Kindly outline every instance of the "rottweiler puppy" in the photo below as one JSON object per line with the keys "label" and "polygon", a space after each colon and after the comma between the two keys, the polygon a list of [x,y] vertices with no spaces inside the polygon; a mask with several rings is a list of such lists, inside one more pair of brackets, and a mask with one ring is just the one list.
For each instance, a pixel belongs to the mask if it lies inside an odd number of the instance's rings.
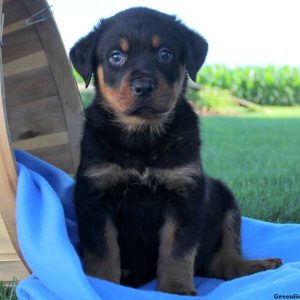
{"label": "rottweiler puppy", "polygon": [[193,283],[193,275],[200,275],[221,278],[226,280],[281,266],[281,259],[246,260],[241,257],[240,236],[240,212],[232,193],[222,182],[205,175],[201,161],[198,117],[185,97],[188,76],[195,81],[197,72],[205,61],[208,45],[204,38],[188,28],[173,16],[145,8],[132,8],[101,21],[89,34],[78,41],[70,52],[71,61],[88,86],[93,77],[96,95],[91,105],[86,109],[84,130],[81,146],[81,160],[76,179],[75,200],[84,268],[87,274],[117,283],[137,287],[157,277],[157,291],[195,296],[196,292]]}

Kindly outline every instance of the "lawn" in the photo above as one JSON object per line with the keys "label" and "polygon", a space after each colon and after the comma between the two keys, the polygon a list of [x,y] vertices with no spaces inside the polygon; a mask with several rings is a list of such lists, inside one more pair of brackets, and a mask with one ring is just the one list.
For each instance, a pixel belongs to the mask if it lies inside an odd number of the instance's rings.
{"label": "lawn", "polygon": [[288,108],[270,108],[268,113],[248,114],[235,117],[202,117],[203,160],[206,171],[212,176],[222,179],[234,192],[240,204],[243,215],[250,217],[277,222],[300,222],[300,108],[292,107]]}

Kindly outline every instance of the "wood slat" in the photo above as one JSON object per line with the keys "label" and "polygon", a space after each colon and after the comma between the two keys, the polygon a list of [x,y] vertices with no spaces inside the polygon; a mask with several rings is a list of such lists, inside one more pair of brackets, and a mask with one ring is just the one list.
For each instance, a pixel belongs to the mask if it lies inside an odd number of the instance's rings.
{"label": "wood slat", "polygon": [[20,280],[28,276],[28,272],[25,268],[21,261],[10,261],[8,262],[0,262],[0,280],[6,282],[12,281],[15,277],[16,278],[19,280]]}
{"label": "wood slat", "polygon": [[[6,104],[8,108],[13,107],[11,106],[19,105],[34,101],[41,99],[46,98],[57,95],[57,91],[56,86],[49,68],[48,66],[5,77],[6,97]],[[45,111],[40,113],[46,113]]]}
{"label": "wood slat", "polygon": [[29,152],[34,155],[46,161],[63,170],[68,173],[71,173],[73,169],[73,163],[72,158],[70,155],[70,145],[68,144],[63,144],[65,145],[60,145],[52,147],[36,149],[34,150],[30,150]]}
{"label": "wood slat", "polygon": [[46,54],[44,51],[40,51],[33,54],[14,60],[3,65],[4,76],[10,76],[19,73],[47,66],[48,62]]}
{"label": "wood slat", "polygon": [[20,260],[16,253],[0,253],[0,263],[3,262],[7,262],[20,261]]}
{"label": "wood slat", "polygon": [[21,20],[13,23],[4,27],[3,33],[4,35],[18,30],[26,27],[27,26],[25,22],[26,22],[27,18],[22,20]]}
{"label": "wood slat", "polygon": [[0,253],[14,253],[15,251],[15,249],[9,237],[5,238],[7,239],[0,239]]}
{"label": "wood slat", "polygon": [[[16,219],[15,215],[16,203],[16,197],[17,177],[15,164],[14,157],[11,150],[10,140],[9,136],[9,132],[7,128],[7,124],[6,109],[4,101],[4,88],[2,64],[2,52],[0,47],[0,72],[1,76],[0,81],[0,158],[1,156],[0,163],[0,196],[0,211],[4,221],[7,231],[15,249],[22,258],[21,253],[18,244],[16,230]],[[0,5],[0,40],[2,36],[2,26],[3,22],[2,9],[2,5]],[[0,268],[0,278],[2,278],[1,274],[2,266]],[[7,272],[7,268],[3,268]]]}
{"label": "wood slat", "polygon": [[[4,221],[1,215],[0,216],[0,239],[6,239],[8,238],[8,234],[4,224]],[[0,248],[0,252],[1,254],[1,250]]]}
{"label": "wood slat", "polygon": [[5,1],[3,7],[3,12],[5,15],[5,26],[23,19],[27,19],[29,16],[28,12],[26,9],[26,8],[21,0],[12,0],[10,1]]}
{"label": "wood slat", "polygon": [[64,117],[60,103],[58,97],[52,97],[18,106],[15,106],[7,110],[8,117],[8,121],[10,125],[11,138],[13,142],[26,139],[64,131],[66,130],[66,126]]}
{"label": "wood slat", "polygon": [[28,26],[24,28],[10,33],[3,36],[3,62],[4,64],[11,61],[37,52],[43,50],[39,37],[36,32],[33,26]]}
{"label": "wood slat", "polygon": [[41,136],[15,142],[13,143],[13,147],[18,149],[29,150],[33,150],[41,148],[51,147],[54,146],[67,144],[69,142],[67,132],[65,131],[63,132],[62,132]]}
{"label": "wood slat", "polygon": [[0,215],[0,256],[1,254],[10,253],[16,253],[16,252],[11,242],[7,231],[3,220]]}
{"label": "wood slat", "polygon": [[[58,93],[61,100],[67,125],[74,167],[74,171],[76,169],[79,163],[80,144],[82,125],[82,120],[81,116],[82,108],[80,95],[70,67],[69,61],[54,19],[48,19],[47,21],[38,23],[35,26],[46,51],[52,73],[58,89]],[[44,0],[39,1],[23,0],[26,7],[31,15],[32,14],[47,6],[47,4]]]}

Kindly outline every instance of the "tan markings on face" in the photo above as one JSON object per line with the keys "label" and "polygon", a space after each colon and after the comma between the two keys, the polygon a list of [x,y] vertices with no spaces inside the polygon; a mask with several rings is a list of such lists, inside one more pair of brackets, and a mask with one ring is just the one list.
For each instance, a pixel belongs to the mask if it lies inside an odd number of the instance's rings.
{"label": "tan markings on face", "polygon": [[119,43],[120,47],[123,52],[128,52],[129,50],[129,43],[127,39],[125,38],[121,38]]}
{"label": "tan markings on face", "polygon": [[93,179],[96,186],[102,189],[111,188],[117,184],[126,182],[131,178],[136,179],[138,183],[145,185],[155,191],[158,186],[165,186],[166,189],[180,193],[184,193],[187,187],[195,186],[201,175],[200,166],[198,162],[192,162],[183,166],[167,169],[145,168],[143,172],[139,172],[138,170],[131,168],[121,168],[118,164],[105,163],[90,167],[86,170],[85,175]]}
{"label": "tan markings on face", "polygon": [[196,246],[188,252],[180,256],[174,256],[174,250],[176,243],[176,237],[177,225],[175,221],[169,218],[168,218],[162,227],[159,235],[160,239],[159,256],[157,267],[157,277],[158,279],[157,290],[170,293],[176,293],[190,295],[195,295],[196,291],[193,285],[194,265],[197,250]]}
{"label": "tan markings on face", "polygon": [[176,104],[179,98],[181,92],[183,88],[183,84],[185,76],[184,68],[182,67],[181,67],[179,73],[180,71],[180,75],[177,81],[172,85],[171,85],[159,74],[157,74],[158,80],[158,86],[156,90],[154,91],[153,96],[153,106],[159,110],[161,109],[165,109],[172,110]]}
{"label": "tan markings on face", "polygon": [[128,132],[142,132],[149,129],[151,133],[158,134],[158,135],[164,132],[164,127],[167,122],[171,120],[172,116],[173,109],[178,101],[180,94],[183,88],[183,84],[185,76],[184,68],[181,66],[179,79],[172,85],[168,84],[161,74],[157,73],[158,82],[158,86],[153,93],[150,101],[152,106],[158,110],[162,110],[167,111],[159,115],[159,117],[151,119],[142,118],[134,116],[130,116],[123,114],[117,114],[115,121],[122,126],[123,129]]}
{"label": "tan markings on face", "polygon": [[118,113],[121,113],[125,111],[132,105],[134,101],[129,84],[129,75],[125,76],[122,80],[120,86],[116,88],[115,89],[110,87],[105,83],[103,71],[103,67],[99,66],[97,70],[98,79],[100,88],[105,101],[105,105],[114,111]]}
{"label": "tan markings on face", "polygon": [[92,276],[96,277],[117,283],[120,283],[121,273],[120,252],[118,242],[118,233],[116,228],[110,220],[107,220],[105,225],[104,234],[104,238],[106,246],[107,252],[104,258],[99,257],[93,253],[87,250],[83,250],[84,260],[84,268],[86,273]]}
{"label": "tan markings on face", "polygon": [[168,113],[163,114],[158,118],[152,119],[148,119],[142,118],[135,116],[130,116],[122,114],[118,114],[116,117],[115,121],[125,132],[129,134],[133,132],[137,133],[138,132],[142,133],[146,131],[147,130],[149,130],[150,134],[154,134],[159,135],[164,132],[165,128],[164,127],[165,123],[170,119],[171,112],[166,112]]}
{"label": "tan markings on face", "polygon": [[152,37],[152,47],[156,49],[160,47],[161,44],[161,40],[160,40],[159,36],[155,35]]}
{"label": "tan markings on face", "polygon": [[164,126],[172,117],[172,113],[182,90],[185,76],[184,68],[180,67],[180,75],[178,80],[172,85],[168,84],[161,74],[157,74],[158,80],[158,86],[153,93],[150,100],[151,105],[158,110],[163,110],[167,112],[161,114],[156,118],[151,118],[149,119],[136,116],[128,116],[125,112],[133,105],[136,100],[132,95],[131,89],[129,83],[129,74],[124,77],[119,87],[114,89],[106,85],[104,80],[103,67],[99,66],[97,70],[100,89],[105,99],[103,102],[104,107],[115,114],[114,122],[128,133],[133,132],[142,132],[149,129],[151,133],[160,134],[164,131]]}

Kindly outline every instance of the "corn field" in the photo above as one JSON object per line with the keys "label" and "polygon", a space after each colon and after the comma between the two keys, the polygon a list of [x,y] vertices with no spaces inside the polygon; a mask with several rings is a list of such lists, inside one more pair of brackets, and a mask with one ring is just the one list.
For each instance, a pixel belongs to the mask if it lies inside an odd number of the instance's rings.
{"label": "corn field", "polygon": [[231,68],[221,65],[212,65],[210,66],[206,66],[198,73],[197,82],[202,85],[217,87],[229,90],[233,95],[261,105],[281,105],[285,106],[300,105],[300,68],[286,66],[280,67],[273,66],[259,67],[241,67]]}

